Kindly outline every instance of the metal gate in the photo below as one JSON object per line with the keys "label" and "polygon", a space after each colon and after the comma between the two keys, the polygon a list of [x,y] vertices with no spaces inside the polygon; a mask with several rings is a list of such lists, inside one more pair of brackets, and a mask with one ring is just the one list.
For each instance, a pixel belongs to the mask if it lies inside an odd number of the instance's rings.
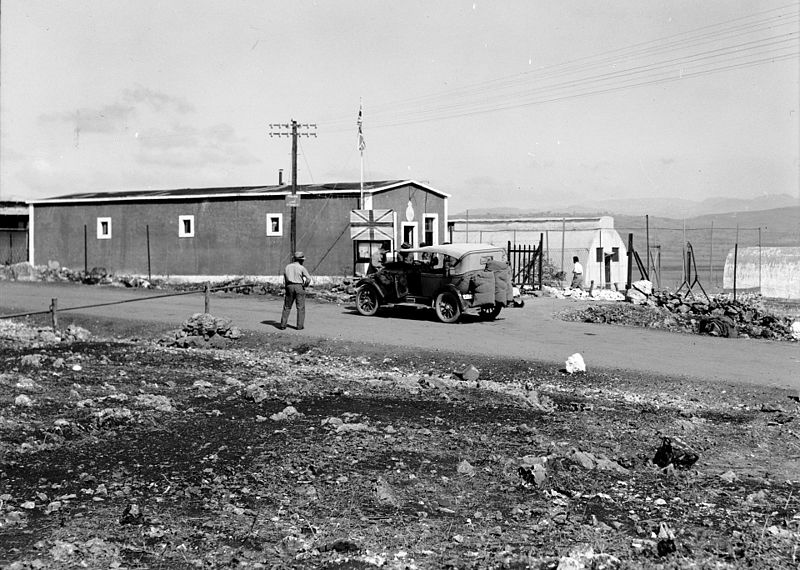
{"label": "metal gate", "polygon": [[0,229],[0,265],[10,265],[27,261],[28,259],[28,229]]}
{"label": "metal gate", "polygon": [[507,245],[508,261],[512,270],[512,284],[519,286],[529,286],[541,290],[542,286],[543,238],[543,234],[540,234],[540,240],[538,246],[530,244],[513,244],[508,240]]}

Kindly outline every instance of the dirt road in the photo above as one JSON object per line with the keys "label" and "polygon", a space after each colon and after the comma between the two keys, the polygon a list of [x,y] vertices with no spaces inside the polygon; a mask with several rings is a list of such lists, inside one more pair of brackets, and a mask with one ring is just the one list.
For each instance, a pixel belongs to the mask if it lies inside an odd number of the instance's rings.
{"label": "dirt road", "polygon": [[[590,368],[630,370],[698,379],[800,389],[800,344],[783,342],[745,339],[724,339],[643,329],[561,321],[555,314],[572,306],[575,301],[544,298],[529,299],[525,307],[505,309],[495,322],[467,321],[454,326],[437,322],[430,311],[394,312],[368,318],[356,314],[353,306],[309,301],[306,330],[277,331],[276,326],[283,300],[264,296],[220,296],[216,294],[212,297],[211,314],[230,317],[241,329],[269,335],[287,335],[420,348],[486,356],[501,356],[562,366],[567,357],[576,352],[581,353]],[[110,303],[131,299],[142,299],[163,293],[151,291],[67,284],[0,282],[0,316],[26,311],[47,310],[52,298],[58,298],[59,309],[98,303]],[[192,314],[203,310],[203,295],[187,295],[77,310],[82,315],[174,324],[175,329]],[[69,322],[70,312],[64,312],[62,322]]]}

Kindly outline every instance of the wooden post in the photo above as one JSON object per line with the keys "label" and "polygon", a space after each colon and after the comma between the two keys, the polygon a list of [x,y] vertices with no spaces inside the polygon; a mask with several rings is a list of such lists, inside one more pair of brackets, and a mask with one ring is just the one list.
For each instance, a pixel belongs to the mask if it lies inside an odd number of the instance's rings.
{"label": "wooden post", "polygon": [[628,240],[627,263],[627,275],[626,290],[631,288],[632,280],[632,272],[633,250],[633,233],[629,233]]}
{"label": "wooden post", "polygon": [[58,321],[57,308],[58,302],[57,298],[52,298],[50,307],[52,327],[54,331],[58,331]]}
{"label": "wooden post", "polygon": [[148,281],[152,281],[151,264],[150,240],[149,225],[146,225],[146,238],[147,254],[148,276]]}
{"label": "wooden post", "polygon": [[88,246],[87,229],[87,225],[84,225],[84,276],[88,275]]}
{"label": "wooden post", "polygon": [[543,246],[544,234],[540,233],[540,238],[538,256],[538,271],[539,277],[538,290],[542,291],[543,265]]}
{"label": "wooden post", "polygon": [[762,265],[762,260],[761,237],[761,228],[759,225],[758,230],[758,240],[759,262],[759,268],[758,273],[759,277],[758,281],[759,285],[759,293],[761,293],[762,281],[761,269]]}
{"label": "wooden post", "polygon": [[738,243],[735,243],[734,254],[733,279],[733,300],[736,301],[737,293],[737,275],[738,253]]}
{"label": "wooden post", "polygon": [[[646,267],[648,273],[650,270],[650,250],[649,227],[649,215],[646,215],[646,252],[647,250],[646,259]],[[648,279],[649,281],[649,274]]]}
{"label": "wooden post", "polygon": [[709,266],[709,282],[712,286],[714,285],[713,276],[713,235],[714,223],[711,219],[710,236],[710,243]]}
{"label": "wooden post", "polygon": [[205,282],[204,297],[204,313],[210,314],[210,284]]}

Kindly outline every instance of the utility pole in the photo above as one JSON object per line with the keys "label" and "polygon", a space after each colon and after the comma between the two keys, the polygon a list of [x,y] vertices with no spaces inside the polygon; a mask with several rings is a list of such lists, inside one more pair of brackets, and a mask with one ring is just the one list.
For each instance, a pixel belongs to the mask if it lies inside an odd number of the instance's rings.
{"label": "utility pole", "polygon": [[[290,209],[290,256],[296,251],[297,245],[296,237],[297,235],[297,208],[299,204],[299,198],[297,195],[297,140],[299,136],[316,137],[318,133],[310,131],[317,128],[317,124],[302,124],[292,119],[290,123],[283,123],[269,124],[270,130],[269,135],[271,138],[284,136],[292,138],[292,178],[291,197],[287,196],[286,202]],[[300,131],[297,129],[309,129],[306,131]]]}

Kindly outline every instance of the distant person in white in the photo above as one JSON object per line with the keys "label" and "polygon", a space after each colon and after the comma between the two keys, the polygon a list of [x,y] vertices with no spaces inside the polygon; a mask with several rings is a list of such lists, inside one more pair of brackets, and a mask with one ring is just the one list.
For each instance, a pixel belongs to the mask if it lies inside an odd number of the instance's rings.
{"label": "distant person in white", "polygon": [[573,256],[573,262],[572,279],[570,287],[576,289],[582,289],[583,285],[583,268],[577,256]]}

